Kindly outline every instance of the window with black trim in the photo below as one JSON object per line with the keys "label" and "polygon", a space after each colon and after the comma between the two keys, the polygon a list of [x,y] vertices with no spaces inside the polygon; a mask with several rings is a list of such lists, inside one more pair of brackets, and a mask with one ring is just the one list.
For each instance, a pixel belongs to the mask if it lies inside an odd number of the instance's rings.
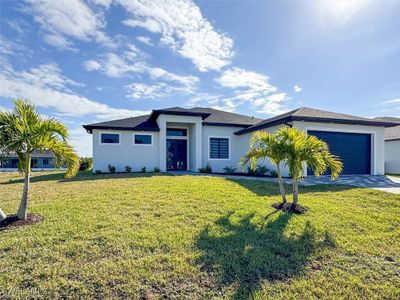
{"label": "window with black trim", "polygon": [[167,136],[187,136],[187,129],[175,128],[167,128]]}
{"label": "window with black trim", "polygon": [[229,139],[227,138],[210,138],[209,144],[209,148],[210,154],[209,152],[210,159],[229,159]]}
{"label": "window with black trim", "polygon": [[136,134],[134,136],[134,144],[141,145],[151,145],[152,143],[152,135]]}
{"label": "window with black trim", "polygon": [[102,133],[101,136],[101,143],[106,144],[119,144],[119,140],[120,138],[119,134],[107,133]]}

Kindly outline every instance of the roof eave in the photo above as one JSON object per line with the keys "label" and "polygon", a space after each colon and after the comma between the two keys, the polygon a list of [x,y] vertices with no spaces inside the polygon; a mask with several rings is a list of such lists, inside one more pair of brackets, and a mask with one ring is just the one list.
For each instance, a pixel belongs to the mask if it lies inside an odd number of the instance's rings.
{"label": "roof eave", "polygon": [[157,132],[161,130],[158,128],[150,128],[132,127],[121,127],[103,126],[97,126],[83,125],[83,127],[88,133],[92,134],[93,129],[115,130],[132,131],[148,131]]}
{"label": "roof eave", "polygon": [[291,116],[279,119],[266,123],[258,125],[257,124],[248,128],[243,129],[238,131],[233,134],[239,135],[271,127],[275,125],[284,124],[288,122],[294,121],[298,121],[320,123],[329,123],[351,125],[358,125],[378,127],[391,127],[398,126],[398,123],[380,121],[358,120],[350,120],[327,118],[306,117],[294,116]]}
{"label": "roof eave", "polygon": [[156,110],[153,110],[149,118],[150,119],[157,119],[157,117],[161,114],[169,115],[188,116],[201,116],[203,120],[211,115],[211,113],[198,112],[194,112],[176,111]]}

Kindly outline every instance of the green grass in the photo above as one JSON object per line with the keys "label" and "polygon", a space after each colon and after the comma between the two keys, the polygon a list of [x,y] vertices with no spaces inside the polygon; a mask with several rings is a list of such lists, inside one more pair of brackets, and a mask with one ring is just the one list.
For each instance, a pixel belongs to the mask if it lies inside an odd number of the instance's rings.
{"label": "green grass", "polygon": [[[61,173],[47,174],[35,173],[32,177],[30,211],[44,216],[44,222],[32,226],[0,232],[0,297],[23,298],[35,291],[43,298],[139,298],[150,294],[157,298],[207,298],[306,299],[314,298],[363,299],[400,299],[400,196],[373,190],[330,185],[301,188],[301,203],[310,209],[305,215],[294,215],[277,212],[270,205],[280,200],[276,184],[259,181],[231,180],[217,177],[116,174],[110,175],[94,175],[83,173],[73,180],[63,180]],[[7,213],[16,212],[22,190],[22,181],[18,174],[0,174],[0,207]]]}

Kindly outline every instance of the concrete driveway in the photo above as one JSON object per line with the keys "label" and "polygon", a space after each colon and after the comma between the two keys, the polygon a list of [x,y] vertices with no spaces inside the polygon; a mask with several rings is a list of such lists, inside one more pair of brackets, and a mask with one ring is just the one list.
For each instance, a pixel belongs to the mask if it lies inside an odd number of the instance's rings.
{"label": "concrete driveway", "polygon": [[342,175],[336,180],[332,182],[329,176],[319,176],[321,177],[309,176],[300,182],[304,185],[327,184],[342,184],[351,185],[359,187],[368,188],[379,190],[391,193],[400,194],[400,177],[389,176],[379,175]]}

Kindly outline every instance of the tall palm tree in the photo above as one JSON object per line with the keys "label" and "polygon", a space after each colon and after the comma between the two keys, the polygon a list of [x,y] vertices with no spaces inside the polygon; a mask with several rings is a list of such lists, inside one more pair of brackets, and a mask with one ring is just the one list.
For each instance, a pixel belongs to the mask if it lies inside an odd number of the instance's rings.
{"label": "tall palm tree", "polygon": [[285,127],[278,130],[276,134],[285,145],[285,164],[288,168],[292,177],[293,193],[293,200],[292,205],[295,206],[298,204],[298,183],[300,179],[304,177],[304,166],[307,165],[311,168],[316,177],[324,173],[329,167],[332,180],[337,178],[342,171],[343,165],[339,158],[331,154],[329,151],[328,145],[323,141],[312,135],[306,135],[304,131],[299,130],[295,128],[289,128]]}
{"label": "tall palm tree", "polygon": [[31,163],[32,151],[42,151],[46,150],[52,152],[55,158],[55,165],[59,167],[63,165],[67,167],[66,177],[72,177],[77,173],[79,166],[79,162],[78,157],[71,146],[67,143],[68,131],[64,124],[52,118],[44,118],[39,115],[35,106],[27,100],[18,99],[14,101],[14,110],[11,112],[0,112],[0,153],[6,154],[15,153],[19,159],[19,170],[24,173],[24,185],[22,197],[17,214],[19,219],[26,219],[27,215],[27,209],[29,198]]}
{"label": "tall palm tree", "polygon": [[241,165],[243,169],[250,161],[250,166],[253,170],[255,168],[259,159],[269,158],[270,160],[276,167],[278,178],[279,188],[282,199],[282,203],[287,203],[280,167],[285,158],[285,149],[286,145],[278,135],[262,131],[256,131],[251,136],[249,149],[246,153],[241,160]]}

